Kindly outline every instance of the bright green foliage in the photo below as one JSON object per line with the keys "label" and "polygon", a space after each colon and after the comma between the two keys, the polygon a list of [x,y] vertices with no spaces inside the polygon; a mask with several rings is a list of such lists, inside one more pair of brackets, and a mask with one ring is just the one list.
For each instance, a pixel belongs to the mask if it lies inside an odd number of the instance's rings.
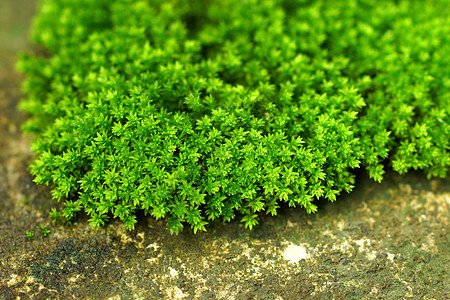
{"label": "bright green foliage", "polygon": [[364,166],[374,180],[381,181],[387,158],[395,171],[404,173],[411,169],[422,169],[430,176],[446,177],[449,169],[450,26],[448,0],[413,1],[353,0],[340,1],[248,0],[144,0],[45,0],[34,23],[33,40],[47,49],[46,55],[29,55],[21,57],[20,68],[28,75],[23,86],[27,97],[20,106],[33,116],[25,125],[26,131],[36,134],[32,149],[38,154],[30,168],[36,182],[53,185],[53,197],[64,202],[62,213],[52,211],[53,218],[71,219],[79,212],[86,212],[94,229],[104,224],[111,218],[120,218],[130,230],[136,225],[136,212],[142,210],[156,218],[165,218],[171,233],[179,233],[186,224],[195,231],[204,230],[208,221],[220,218],[226,222],[240,216],[248,229],[256,226],[260,213],[275,215],[281,203],[303,207],[309,214],[317,210],[312,200],[322,198],[334,201],[341,191],[350,192],[354,182],[352,170]]}
{"label": "bright green foliage", "polygon": [[[37,227],[38,231],[43,235],[41,236],[46,237],[50,232],[50,230],[45,226],[47,225],[41,225],[43,224],[40,225]],[[28,236],[28,233],[27,234]]]}
{"label": "bright green foliage", "polygon": [[26,235],[28,239],[32,239],[34,237],[34,233],[28,230],[26,231]]}

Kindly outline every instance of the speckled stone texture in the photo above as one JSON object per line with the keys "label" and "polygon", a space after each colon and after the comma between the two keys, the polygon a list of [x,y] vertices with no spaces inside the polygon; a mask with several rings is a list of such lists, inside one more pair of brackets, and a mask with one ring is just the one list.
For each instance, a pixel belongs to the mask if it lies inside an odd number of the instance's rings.
{"label": "speckled stone texture", "polygon": [[[26,117],[17,111],[16,106],[20,98],[20,76],[15,70],[16,55],[21,51],[35,51],[27,42],[27,30],[35,8],[33,0],[0,0],[0,299],[32,298],[91,299],[111,298],[118,299],[149,299],[153,298],[192,299],[395,299],[403,298],[422,299],[449,299],[449,283],[448,272],[450,242],[448,233],[449,221],[450,187],[448,180],[427,180],[423,174],[415,173],[404,176],[389,173],[381,185],[370,181],[364,173],[359,174],[356,191],[350,195],[341,197],[334,203],[320,202],[318,214],[308,215],[302,210],[283,207],[277,217],[262,217],[260,226],[251,231],[245,230],[238,220],[225,224],[216,222],[208,226],[208,232],[195,235],[188,230],[178,236],[171,236],[163,223],[141,215],[136,231],[129,232],[119,223],[113,222],[98,231],[92,230],[83,215],[71,226],[53,226],[48,217],[48,211],[57,204],[52,201],[48,187],[36,186],[28,173],[27,165],[33,155],[29,148],[29,137],[21,137],[20,125]],[[42,237],[36,229],[39,224],[47,225],[51,232],[48,237]],[[28,229],[36,233],[32,239],[27,239],[25,233]]]}

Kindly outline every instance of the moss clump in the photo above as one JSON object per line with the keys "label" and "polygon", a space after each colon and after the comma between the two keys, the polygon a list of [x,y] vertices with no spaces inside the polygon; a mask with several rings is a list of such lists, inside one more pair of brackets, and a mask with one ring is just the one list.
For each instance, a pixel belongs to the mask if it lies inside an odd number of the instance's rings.
{"label": "moss clump", "polygon": [[195,231],[204,230],[207,222],[218,218],[228,221],[240,215],[249,229],[257,224],[260,212],[275,215],[280,203],[303,207],[309,213],[315,212],[314,198],[333,200],[343,191],[350,192],[354,182],[353,169],[365,167],[373,179],[381,181],[386,163],[402,174],[412,169],[422,169],[430,176],[446,177],[449,165],[450,30],[447,1],[295,1],[267,0],[186,1],[68,0],[43,0],[33,28],[33,40],[45,48],[48,55],[23,55],[19,66],[27,75],[23,87],[27,97],[20,106],[32,116],[23,128],[35,135],[32,148],[37,153],[30,169],[37,183],[52,184],[54,199],[64,201],[63,218],[72,219],[78,211],[86,211],[94,228],[102,225],[111,217],[120,218],[129,229],[134,229],[136,211],[143,210],[156,218],[165,218],[172,233],[179,233],[187,224]]}

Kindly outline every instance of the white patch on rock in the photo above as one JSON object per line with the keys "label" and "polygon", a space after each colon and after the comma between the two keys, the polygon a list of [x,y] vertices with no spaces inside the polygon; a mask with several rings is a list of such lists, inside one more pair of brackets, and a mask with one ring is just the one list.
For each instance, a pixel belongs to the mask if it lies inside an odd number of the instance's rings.
{"label": "white patch on rock", "polygon": [[359,246],[359,252],[362,252],[367,250],[366,245],[370,246],[371,244],[371,240],[367,239],[361,239],[353,241]]}
{"label": "white patch on rock", "polygon": [[178,271],[175,269],[171,267],[168,267],[170,272],[171,277],[175,277],[178,276]]}
{"label": "white patch on rock", "polygon": [[167,291],[168,297],[171,299],[182,299],[186,297],[187,297],[187,295],[183,293],[183,292],[179,287],[175,286],[170,288]]}
{"label": "white patch on rock", "polygon": [[309,258],[309,255],[306,248],[302,245],[289,244],[284,251],[283,254],[284,259],[287,260],[292,263],[296,263],[303,259],[305,259]]}
{"label": "white patch on rock", "polygon": [[393,262],[395,257],[395,254],[389,253],[387,253],[387,257],[390,262]]}
{"label": "white patch on rock", "polygon": [[12,286],[17,283],[18,276],[16,274],[12,274],[10,279],[8,280],[7,284],[9,287]]}
{"label": "white patch on rock", "polygon": [[150,244],[145,248],[149,249],[147,248],[153,248],[155,252],[159,247],[158,245],[155,241],[154,243]]}
{"label": "white patch on rock", "polygon": [[353,241],[359,246],[359,252],[361,253],[365,253],[368,260],[373,260],[376,258],[377,252],[373,250],[369,250],[367,247],[367,246],[371,246],[372,242],[370,239],[361,239]]}

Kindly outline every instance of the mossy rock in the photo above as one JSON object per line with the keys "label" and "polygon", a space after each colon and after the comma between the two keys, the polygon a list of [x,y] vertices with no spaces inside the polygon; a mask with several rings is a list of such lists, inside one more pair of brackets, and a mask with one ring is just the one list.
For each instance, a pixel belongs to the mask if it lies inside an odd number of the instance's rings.
{"label": "mossy rock", "polygon": [[33,40],[45,49],[45,55],[23,55],[18,67],[26,73],[23,89],[28,97],[21,102],[21,108],[32,115],[23,128],[35,136],[32,148],[37,155],[30,167],[37,183],[52,185],[54,199],[65,203],[62,212],[52,212],[54,218],[73,219],[78,212],[87,212],[93,227],[97,228],[111,218],[120,218],[130,230],[134,228],[138,210],[166,220],[171,233],[179,233],[187,224],[195,231],[204,230],[208,221],[220,218],[226,222],[240,216],[248,229],[255,226],[261,213],[276,215],[279,205],[300,206],[310,213],[316,211],[315,199],[323,198],[334,201],[341,191],[352,191],[356,169],[365,168],[374,180],[381,181],[386,165],[401,173],[420,168],[430,176],[447,177],[449,165],[450,30],[447,1],[258,1],[252,0],[202,1],[48,0],[42,2],[34,24]]}

